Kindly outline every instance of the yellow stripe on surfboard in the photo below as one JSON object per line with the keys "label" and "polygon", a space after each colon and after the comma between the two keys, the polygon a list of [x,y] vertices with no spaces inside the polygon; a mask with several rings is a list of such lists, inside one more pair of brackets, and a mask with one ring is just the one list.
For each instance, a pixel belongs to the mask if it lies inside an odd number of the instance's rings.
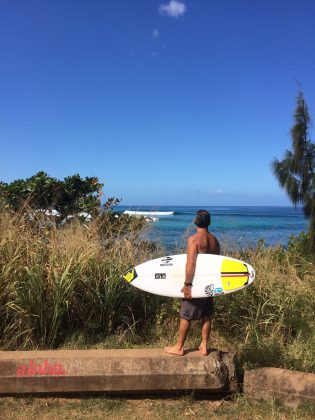
{"label": "yellow stripe on surfboard", "polygon": [[241,288],[248,282],[249,273],[247,267],[244,263],[228,259],[224,259],[222,263],[221,270],[221,278],[224,291],[229,291]]}

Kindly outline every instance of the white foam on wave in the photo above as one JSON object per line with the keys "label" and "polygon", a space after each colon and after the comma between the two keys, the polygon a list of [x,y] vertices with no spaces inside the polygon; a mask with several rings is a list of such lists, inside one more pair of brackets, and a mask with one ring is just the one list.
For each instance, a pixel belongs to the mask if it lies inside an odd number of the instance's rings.
{"label": "white foam on wave", "polygon": [[159,220],[159,218],[155,217],[148,217],[147,216],[146,221],[152,223],[150,222],[155,222]]}
{"label": "white foam on wave", "polygon": [[171,212],[157,211],[136,211],[126,210],[125,209],[124,214],[132,215],[147,216],[165,216],[172,215],[176,212],[172,211]]}

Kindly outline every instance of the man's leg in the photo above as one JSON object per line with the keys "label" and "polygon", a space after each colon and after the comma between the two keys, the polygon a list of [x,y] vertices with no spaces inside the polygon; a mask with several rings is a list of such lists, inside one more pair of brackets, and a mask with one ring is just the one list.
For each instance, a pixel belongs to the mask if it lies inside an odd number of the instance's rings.
{"label": "man's leg", "polygon": [[190,326],[190,321],[183,318],[180,318],[179,333],[179,335],[177,343],[175,346],[166,347],[164,350],[168,353],[178,355],[183,355],[184,353],[184,348],[183,350],[184,345]]}
{"label": "man's leg", "polygon": [[205,356],[209,355],[208,354],[207,345],[210,334],[211,328],[211,320],[209,316],[203,316],[202,319],[202,329],[201,331],[202,339],[201,343],[199,347],[200,353]]}

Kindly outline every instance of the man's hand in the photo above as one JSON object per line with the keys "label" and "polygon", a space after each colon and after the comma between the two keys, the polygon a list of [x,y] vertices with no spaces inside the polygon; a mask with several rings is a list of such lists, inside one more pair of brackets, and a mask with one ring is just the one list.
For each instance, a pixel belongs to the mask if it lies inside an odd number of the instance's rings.
{"label": "man's hand", "polygon": [[181,290],[182,293],[184,293],[184,298],[187,299],[192,299],[191,290],[191,286],[184,286]]}

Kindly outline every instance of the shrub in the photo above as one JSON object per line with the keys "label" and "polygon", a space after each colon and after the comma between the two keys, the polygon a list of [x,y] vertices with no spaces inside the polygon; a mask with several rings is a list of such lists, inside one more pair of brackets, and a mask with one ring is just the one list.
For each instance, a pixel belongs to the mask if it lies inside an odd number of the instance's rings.
{"label": "shrub", "polygon": [[82,330],[91,335],[98,333],[109,334],[128,328],[143,331],[155,314],[155,302],[160,298],[144,293],[140,293],[120,280],[120,275],[131,266],[150,258],[155,250],[140,237],[145,222],[132,218],[114,218],[109,213],[95,219],[92,223],[86,224],[76,221],[62,228],[30,222],[26,214],[3,212],[0,215],[0,341],[3,348],[50,348],[59,345],[74,331]]}

